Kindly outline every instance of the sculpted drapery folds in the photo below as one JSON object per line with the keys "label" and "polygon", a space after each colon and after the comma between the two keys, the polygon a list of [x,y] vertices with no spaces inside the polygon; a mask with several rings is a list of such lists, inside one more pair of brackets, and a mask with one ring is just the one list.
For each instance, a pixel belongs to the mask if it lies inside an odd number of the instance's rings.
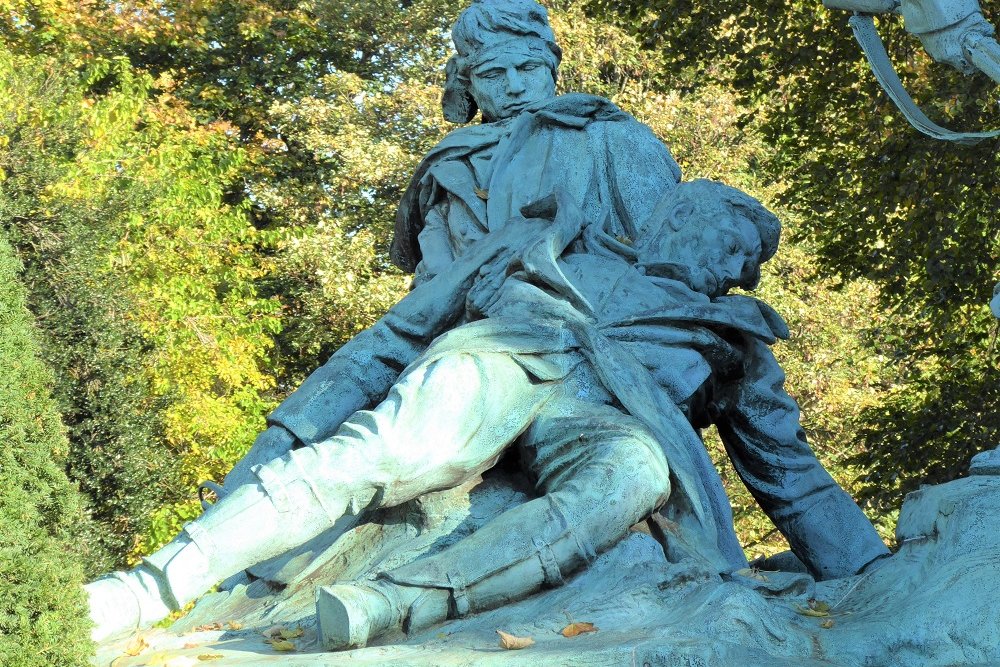
{"label": "sculpted drapery folds", "polygon": [[776,312],[749,296],[726,296],[731,287],[753,288],[761,265],[777,251],[779,222],[753,198],[706,180],[680,184],[680,169],[653,133],[606,99],[580,94],[553,96],[559,54],[543,8],[530,0],[475,1],[454,26],[457,54],[449,63],[443,110],[451,120],[466,122],[480,109],[485,122],[456,129],[424,158],[400,204],[392,258],[415,275],[413,291],[376,324],[343,347],[269,417],[270,427],[225,481],[219,502],[138,568],[90,584],[92,611],[101,636],[153,622],[226,576],[301,544],[347,518],[457,485],[492,466],[507,448],[516,447],[539,496],[506,512],[446,550],[379,575],[379,579],[324,588],[317,606],[325,644],[332,649],[360,645],[388,630],[413,628],[516,600],[559,582],[622,539],[630,526],[659,508],[677,524],[689,549],[722,572],[747,565],[733,530],[728,501],[695,429],[716,423],[739,474],[805,564],[820,578],[853,574],[887,552],[865,516],[816,461],[799,426],[797,405],[782,389],[783,375],[767,347],[788,332]]}

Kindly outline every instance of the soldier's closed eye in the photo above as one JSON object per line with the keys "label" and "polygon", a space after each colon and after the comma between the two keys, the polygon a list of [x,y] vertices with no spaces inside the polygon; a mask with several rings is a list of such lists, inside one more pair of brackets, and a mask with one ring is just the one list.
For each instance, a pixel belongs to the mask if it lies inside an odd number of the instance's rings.
{"label": "soldier's closed eye", "polygon": [[517,66],[518,71],[533,71],[537,69],[542,66],[542,63],[534,61]]}
{"label": "soldier's closed eye", "polygon": [[484,79],[497,79],[504,75],[504,71],[500,69],[491,69],[484,72],[478,73],[477,74],[478,77]]}
{"label": "soldier's closed eye", "polygon": [[726,245],[726,251],[731,254],[735,254],[739,252],[742,248],[740,242],[734,237],[730,237]]}

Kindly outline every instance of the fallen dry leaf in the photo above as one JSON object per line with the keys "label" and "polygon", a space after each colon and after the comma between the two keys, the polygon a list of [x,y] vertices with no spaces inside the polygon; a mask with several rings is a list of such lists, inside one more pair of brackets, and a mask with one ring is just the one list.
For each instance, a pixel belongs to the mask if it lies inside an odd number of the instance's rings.
{"label": "fallen dry leaf", "polygon": [[136,635],[128,644],[125,650],[125,654],[132,657],[137,656],[150,646],[149,645],[145,637],[141,635]]}
{"label": "fallen dry leaf", "polygon": [[500,638],[500,646],[505,649],[510,650],[519,650],[533,645],[535,642],[531,637],[518,637],[500,630],[496,630],[496,631]]}
{"label": "fallen dry leaf", "polygon": [[824,612],[830,612],[830,605],[823,601],[811,597],[808,601],[809,608],[819,611]]}
{"label": "fallen dry leaf", "polygon": [[577,636],[581,634],[596,632],[600,629],[593,624],[588,622],[574,622],[566,626],[561,632],[563,636],[568,638]]}
{"label": "fallen dry leaf", "polygon": [[478,188],[474,188],[474,192],[477,197],[483,200],[488,200],[489,196],[488,190],[483,189],[476,187]]}
{"label": "fallen dry leaf", "polygon": [[228,629],[234,631],[240,630],[243,628],[243,624],[239,622],[235,621],[228,621],[227,624]]}
{"label": "fallen dry leaf", "polygon": [[812,617],[825,617],[829,616],[829,612],[816,610],[796,605],[795,609],[797,613],[807,616]]}
{"label": "fallen dry leaf", "polygon": [[286,652],[290,652],[296,650],[295,644],[289,641],[285,640],[276,640],[269,643],[275,651]]}
{"label": "fallen dry leaf", "polygon": [[211,631],[223,630],[223,624],[220,622],[216,622],[214,623],[206,624],[195,627],[192,631],[194,632]]}
{"label": "fallen dry leaf", "polygon": [[820,623],[820,627],[824,629],[829,629],[833,628],[835,624],[834,620],[830,619],[826,619]]}
{"label": "fallen dry leaf", "polygon": [[795,606],[795,610],[802,615],[813,617],[826,617],[830,615],[830,606],[828,603],[815,599],[808,599],[808,607]]}
{"label": "fallen dry leaf", "polygon": [[281,629],[279,635],[284,639],[292,639],[297,638],[303,636],[304,632],[301,627],[298,627],[294,629]]}

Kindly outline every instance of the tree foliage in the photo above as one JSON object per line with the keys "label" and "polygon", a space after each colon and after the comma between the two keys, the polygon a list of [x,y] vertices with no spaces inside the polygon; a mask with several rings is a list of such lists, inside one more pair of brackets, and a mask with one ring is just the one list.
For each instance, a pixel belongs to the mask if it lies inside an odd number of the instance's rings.
{"label": "tree foliage", "polygon": [[91,111],[76,75],[48,57],[18,57],[5,50],[0,55],[0,138],[8,147],[0,156],[0,220],[25,265],[21,278],[28,289],[29,304],[38,319],[41,354],[57,377],[53,390],[71,442],[67,463],[70,474],[91,500],[90,509],[96,522],[88,540],[88,569],[92,575],[121,562],[133,548],[136,535],[145,530],[144,517],[170,499],[176,459],[162,444],[158,405],[144,376],[145,344],[130,318],[131,304],[125,296],[124,283],[106,270],[106,258],[116,251],[115,233],[102,223],[121,206],[112,200],[90,203],[83,195],[71,201],[54,193],[56,186],[72,182],[67,176],[86,138],[86,115]]}
{"label": "tree foliage", "polygon": [[[930,140],[909,127],[875,82],[846,26],[847,14],[824,10],[819,2],[709,3],[657,0],[649,3],[596,2],[593,10],[627,17],[646,44],[667,54],[665,62],[675,81],[689,91],[716,84],[736,92],[745,111],[739,122],[747,133],[760,136],[769,148],[758,164],[761,176],[781,186],[779,202],[801,217],[799,236],[813,242],[824,274],[875,281],[883,314],[875,314],[859,333],[895,367],[885,383],[885,399],[858,411],[861,441],[853,461],[863,467],[863,494],[885,508],[898,507],[902,494],[924,483],[941,482],[964,473],[971,454],[995,446],[1000,434],[1000,416],[988,407],[995,392],[997,360],[990,342],[995,324],[985,307],[998,272],[997,206],[1000,201],[996,140],[967,149]],[[957,128],[979,129],[999,124],[996,87],[983,76],[966,78],[944,66],[932,63],[914,38],[903,33],[897,17],[878,21],[902,80],[932,117]]]}
{"label": "tree foliage", "polygon": [[71,472],[92,498],[93,511],[107,529],[103,537],[112,563],[143,549],[142,540],[162,542],[196,512],[191,493],[198,480],[221,475],[241,453],[263,423],[263,414],[273,402],[266,395],[273,382],[263,371],[277,326],[276,301],[258,297],[254,282],[267,267],[254,253],[256,232],[242,206],[223,201],[244,157],[224,126],[199,124],[168,94],[153,95],[153,80],[123,59],[89,58],[83,66],[42,54],[16,56],[4,50],[3,136],[12,149],[3,155],[0,211],[27,267],[26,280],[46,338],[46,353],[62,382],[57,389],[73,443]]}
{"label": "tree foliage", "polygon": [[0,354],[0,437],[4,443],[0,453],[0,664],[32,667],[87,665],[90,643],[83,584],[83,560],[77,546],[88,526],[80,495],[63,470],[69,447],[55,402],[49,393],[53,378],[39,356],[32,318],[26,308],[24,291],[17,279],[20,267],[5,236],[0,232]]}

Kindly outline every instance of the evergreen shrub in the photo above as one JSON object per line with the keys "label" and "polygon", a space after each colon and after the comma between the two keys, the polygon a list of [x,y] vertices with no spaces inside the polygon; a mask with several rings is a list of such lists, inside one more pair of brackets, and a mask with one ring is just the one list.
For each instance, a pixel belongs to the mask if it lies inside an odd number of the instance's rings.
{"label": "evergreen shrub", "polygon": [[0,648],[0,665],[7,667],[38,667],[86,665],[91,651],[90,628],[83,585],[84,573],[80,535],[87,522],[79,492],[66,476],[62,465],[68,452],[68,443],[51,393],[53,375],[39,359],[32,319],[26,308],[24,291],[18,280],[19,264],[6,238],[0,237],[0,442]]}

